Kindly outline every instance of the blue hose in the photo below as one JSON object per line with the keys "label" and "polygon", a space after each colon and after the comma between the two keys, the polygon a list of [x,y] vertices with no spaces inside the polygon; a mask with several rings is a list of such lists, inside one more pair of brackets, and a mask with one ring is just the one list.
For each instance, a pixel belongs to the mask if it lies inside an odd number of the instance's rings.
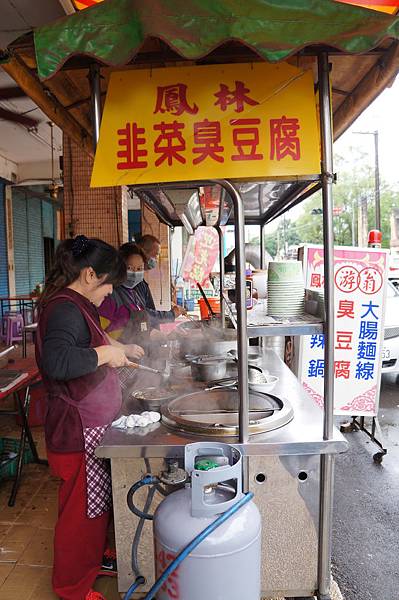
{"label": "blue hose", "polygon": [[124,597],[124,600],[129,600],[129,597],[130,599],[132,593],[141,585],[145,584],[145,578],[141,576],[138,576],[135,581],[129,588],[126,593]]}
{"label": "blue hose", "polygon": [[[155,595],[169,577],[192,551],[216,529],[226,521],[242,507],[252,499],[254,495],[252,492],[248,492],[235,504],[222,514],[193,539],[176,557],[169,565],[154,584],[143,600],[152,600]],[[125,597],[125,600],[129,600],[128,592]]]}
{"label": "blue hose", "polygon": [[159,478],[151,475],[147,475],[139,481],[134,484],[129,490],[127,496],[127,503],[129,508],[134,514],[140,518],[149,520],[153,520],[153,515],[147,514],[140,510],[134,505],[133,498],[134,495],[137,490],[146,485],[155,485],[159,484]]}

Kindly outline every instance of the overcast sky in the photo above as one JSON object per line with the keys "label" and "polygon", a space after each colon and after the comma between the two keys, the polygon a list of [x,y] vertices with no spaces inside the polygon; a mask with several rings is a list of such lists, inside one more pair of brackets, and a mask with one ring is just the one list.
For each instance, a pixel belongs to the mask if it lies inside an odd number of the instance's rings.
{"label": "overcast sky", "polygon": [[391,184],[395,184],[399,187],[399,154],[398,150],[399,140],[399,76],[392,87],[387,89],[363,112],[350,129],[346,131],[334,145],[335,152],[342,156],[347,156],[350,161],[349,147],[356,146],[367,152],[371,166],[374,166],[374,137],[370,135],[357,135],[352,132],[379,130],[379,158],[381,177]]}

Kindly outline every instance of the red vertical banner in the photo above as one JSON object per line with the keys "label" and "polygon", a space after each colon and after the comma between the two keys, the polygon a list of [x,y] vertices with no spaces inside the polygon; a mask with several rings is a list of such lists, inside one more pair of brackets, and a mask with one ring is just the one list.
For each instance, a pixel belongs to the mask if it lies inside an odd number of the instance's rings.
{"label": "red vertical banner", "polygon": [[209,277],[218,255],[219,247],[218,235],[215,229],[204,227],[199,227],[191,237],[188,244],[183,262],[182,271],[182,277],[187,281],[203,284]]}

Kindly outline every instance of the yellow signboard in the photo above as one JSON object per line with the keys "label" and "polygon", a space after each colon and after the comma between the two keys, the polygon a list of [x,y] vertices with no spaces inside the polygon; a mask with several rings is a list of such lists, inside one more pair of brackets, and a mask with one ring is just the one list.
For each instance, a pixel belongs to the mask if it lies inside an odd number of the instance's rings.
{"label": "yellow signboard", "polygon": [[109,85],[91,182],[93,187],[220,178],[243,179],[255,178],[266,179],[274,177],[316,174],[320,169],[320,152],[313,79],[312,73],[284,63],[276,65],[257,63],[123,71],[112,73]]}

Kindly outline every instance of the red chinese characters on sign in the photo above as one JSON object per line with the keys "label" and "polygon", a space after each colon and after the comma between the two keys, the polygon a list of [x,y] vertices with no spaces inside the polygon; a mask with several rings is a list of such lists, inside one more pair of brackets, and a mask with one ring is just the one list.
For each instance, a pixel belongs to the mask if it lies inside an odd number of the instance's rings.
{"label": "red chinese characters on sign", "polygon": [[351,365],[350,361],[335,361],[334,365],[335,377],[336,379],[340,378],[349,379],[350,377],[350,365]]}
{"label": "red chinese characters on sign", "polygon": [[335,275],[335,283],[337,287],[341,292],[348,293],[354,292],[358,287],[358,271],[352,265],[346,265],[348,266],[343,266],[338,269]]}
{"label": "red chinese characters on sign", "polygon": [[139,147],[145,144],[146,140],[144,136],[145,132],[145,128],[141,128],[135,123],[127,123],[125,127],[117,130],[118,140],[118,145],[125,148],[117,152],[117,157],[124,160],[117,162],[117,168],[121,170],[128,169],[144,168],[148,165],[147,161],[142,159],[148,155],[147,149],[139,148]]}
{"label": "red chinese characters on sign", "polygon": [[377,268],[373,267],[367,267],[362,270],[359,274],[359,286],[360,290],[366,294],[370,295],[375,294],[380,290],[383,284],[383,277],[381,273]]}
{"label": "red chinese characters on sign", "polygon": [[193,115],[198,113],[198,106],[194,104],[190,106],[187,99],[187,85],[180,83],[179,83],[157,88],[157,96],[154,114],[167,112],[175,116],[179,116],[185,113]]}
{"label": "red chinese characters on sign", "polygon": [[352,344],[353,332],[347,331],[338,331],[336,335],[336,342],[335,349],[340,350],[352,350]]}
{"label": "red chinese characters on sign", "polygon": [[259,143],[259,131],[260,119],[235,119],[230,121],[230,124],[234,126],[233,133],[233,142],[237,149],[238,153],[231,156],[232,161],[255,160],[262,160],[264,155],[256,151]]}
{"label": "red chinese characters on sign", "polygon": [[246,87],[244,83],[240,81],[235,81],[235,88],[232,92],[226,84],[220,84],[220,88],[218,92],[213,95],[217,98],[214,106],[220,106],[221,111],[226,111],[229,106],[235,105],[235,112],[240,113],[244,111],[244,105],[255,106],[260,103],[246,95],[250,93],[250,89]]}
{"label": "red chinese characters on sign", "polygon": [[312,273],[311,275],[311,279],[310,286],[313,288],[323,288],[324,286],[324,276],[323,276],[319,273]]}
{"label": "red chinese characters on sign", "polygon": [[[228,159],[224,155],[227,141],[221,138],[230,135],[236,150],[230,157],[230,161],[259,161],[264,160],[263,148],[266,125],[260,118],[238,118],[229,120],[230,130],[222,135],[222,123],[218,120],[210,120],[206,118],[193,124],[189,132],[187,123],[177,121],[156,123],[152,128],[160,134],[155,138],[153,150],[158,156],[155,161],[155,168],[165,163],[170,166],[177,162],[184,164],[190,159],[186,156],[187,141],[193,135],[192,164],[197,165],[207,160],[223,163]],[[117,151],[117,169],[136,169],[148,167],[148,149],[145,128],[136,123],[127,123],[124,127],[117,130],[118,145],[123,148]],[[299,132],[300,128],[299,119],[283,116],[278,119],[270,119],[270,130],[271,146],[270,159],[279,161],[287,157],[299,161],[301,154]],[[194,115],[199,112],[199,107],[188,100],[188,89],[186,84],[177,83],[170,85],[157,87],[157,95],[153,114],[169,114],[177,118],[183,114]],[[252,107],[260,104],[250,96],[250,89],[241,81],[236,81],[234,90],[224,83],[220,84],[219,89],[214,95],[217,99],[215,103],[224,113],[230,106],[238,113],[242,113],[247,106]]]}
{"label": "red chinese characters on sign", "polygon": [[283,115],[280,119],[270,119],[270,159],[279,161],[288,156],[295,160],[299,160],[301,156],[300,141],[298,134],[300,127],[299,120],[296,118],[288,118]]}
{"label": "red chinese characters on sign", "polygon": [[210,121],[206,118],[204,121],[195,123],[194,126],[194,144],[196,145],[193,149],[193,153],[199,155],[193,159],[193,164],[197,164],[203,161],[208,157],[218,162],[224,162],[224,157],[219,154],[224,151],[224,146],[221,145],[221,126],[219,121]]}
{"label": "red chinese characters on sign", "polygon": [[342,318],[347,317],[353,319],[354,319],[355,315],[354,314],[354,301],[344,300],[340,300],[339,303],[337,313],[337,318]]}
{"label": "red chinese characters on sign", "polygon": [[176,160],[183,164],[186,163],[185,157],[180,153],[186,149],[186,143],[182,135],[182,131],[185,127],[183,123],[178,123],[176,120],[171,123],[162,122],[159,124],[154,125],[154,130],[161,132],[155,141],[154,148],[154,152],[162,155],[155,161],[155,166],[158,166],[166,160],[170,167],[175,159]]}

